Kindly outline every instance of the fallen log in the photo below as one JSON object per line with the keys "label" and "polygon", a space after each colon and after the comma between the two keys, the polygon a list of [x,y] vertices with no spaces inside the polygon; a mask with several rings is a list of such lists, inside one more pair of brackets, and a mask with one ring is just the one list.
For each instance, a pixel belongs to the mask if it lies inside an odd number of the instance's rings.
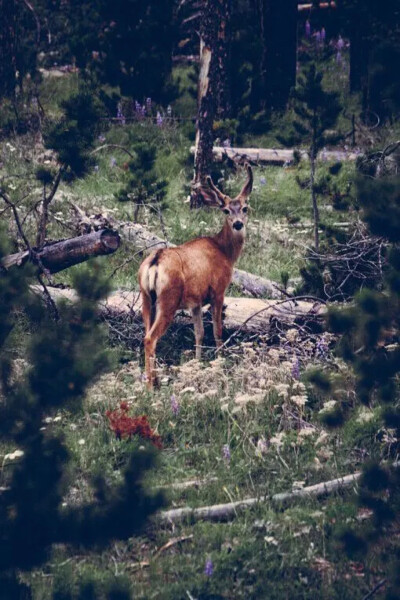
{"label": "fallen log", "polygon": [[[220,521],[229,520],[237,516],[237,512],[242,509],[254,506],[269,499],[267,497],[252,497],[246,499],[228,503],[200,507],[196,508],[186,507],[160,512],[156,517],[158,522],[165,525],[172,524],[185,520],[197,521],[201,520],[216,521]],[[270,499],[275,504],[281,504],[288,501],[302,498],[319,497],[328,495],[337,491],[342,491],[352,487],[360,478],[363,472],[357,472],[352,474],[301,489],[292,492],[275,494]],[[391,466],[395,468],[400,468],[400,461],[396,461]]]}
{"label": "fallen log", "polygon": [[[275,165],[279,165],[290,164],[293,160],[293,150],[289,149],[269,148],[270,149],[254,148],[230,148],[215,146],[213,152],[215,160],[220,161],[224,158],[228,158],[239,163],[244,163],[248,161],[259,164],[260,163]],[[327,150],[319,153],[318,158],[330,161],[351,161],[356,160],[357,156],[356,152],[347,152],[340,150]],[[309,160],[306,150],[299,150],[301,158]],[[194,147],[191,147],[191,152],[194,153]]]}
{"label": "fallen log", "polygon": [[[120,244],[120,237],[118,233],[110,229],[104,229],[84,235],[52,243],[47,245],[39,251],[35,252],[35,261],[41,270],[42,267],[51,273],[56,273],[72,266],[83,262],[92,257],[111,254],[117,250]],[[9,269],[14,266],[21,266],[31,260],[31,256],[29,251],[25,251],[6,256],[1,260],[1,264],[5,269]]]}
{"label": "fallen log", "polygon": [[[260,333],[268,333],[272,320],[276,320],[290,326],[299,320],[309,319],[314,321],[319,319],[322,321],[326,312],[326,307],[320,303],[301,300],[282,300],[278,301],[249,298],[240,298],[226,297],[224,308],[224,328],[228,330],[237,330]],[[102,315],[127,316],[141,321],[141,300],[139,292],[117,291],[110,294],[106,300],[100,302],[99,306]],[[63,299],[76,300],[76,295],[74,290],[48,287],[49,292],[54,300]],[[191,324],[192,320],[189,311],[178,311],[176,321],[185,324]],[[209,306],[204,306],[203,313],[208,312]],[[35,291],[41,292],[41,288],[34,286]]]}

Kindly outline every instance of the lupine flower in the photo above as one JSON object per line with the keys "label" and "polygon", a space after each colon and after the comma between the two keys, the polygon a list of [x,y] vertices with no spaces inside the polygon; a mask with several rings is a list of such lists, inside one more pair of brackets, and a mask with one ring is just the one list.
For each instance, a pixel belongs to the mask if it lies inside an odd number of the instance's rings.
{"label": "lupine flower", "polygon": [[316,348],[316,356],[322,360],[327,360],[329,353],[329,348],[327,343],[323,336],[317,341]]}
{"label": "lupine flower", "polygon": [[211,559],[207,559],[205,565],[205,567],[204,572],[207,577],[211,577],[213,574],[214,568],[213,563]]}
{"label": "lupine flower", "polygon": [[324,27],[323,26],[320,33],[321,37],[321,42],[324,43],[326,39],[326,31]]}
{"label": "lupine flower", "polygon": [[230,449],[228,444],[225,444],[223,447],[222,451],[223,457],[226,462],[230,462],[231,456]]}
{"label": "lupine flower", "polygon": [[338,51],[336,55],[336,62],[339,66],[342,62],[342,55],[340,51]]}
{"label": "lupine flower", "polygon": [[93,167],[95,172],[98,172],[99,170],[99,165],[96,165]]}
{"label": "lupine flower", "polygon": [[309,20],[306,20],[305,27],[305,33],[306,37],[310,37],[311,33],[311,26]]}
{"label": "lupine flower", "polygon": [[317,31],[315,35],[316,44],[319,45],[320,45],[321,41],[321,35],[320,31]]}
{"label": "lupine flower", "polygon": [[152,101],[150,97],[149,96],[146,100],[146,104],[147,112],[150,113],[151,113],[152,105]]}
{"label": "lupine flower", "polygon": [[111,157],[110,161],[110,165],[111,167],[115,167],[117,164],[117,159],[116,161],[115,157]]}
{"label": "lupine flower", "polygon": [[337,50],[340,52],[344,47],[345,43],[340,34],[339,36],[336,45]]}
{"label": "lupine flower", "polygon": [[291,372],[292,377],[297,380],[300,378],[300,362],[298,358],[299,357],[296,357],[293,362]]}
{"label": "lupine flower", "polygon": [[180,408],[178,401],[175,395],[176,394],[172,394],[170,398],[170,402],[172,414],[173,412],[174,416],[177,416],[179,414]]}
{"label": "lupine flower", "polygon": [[172,107],[169,105],[168,104],[167,110],[167,114],[170,119],[172,116]]}
{"label": "lupine flower", "polygon": [[259,180],[261,185],[266,185],[266,178],[262,176]]}
{"label": "lupine flower", "polygon": [[162,126],[163,124],[163,118],[160,112],[158,110],[157,113],[156,120],[157,126]]}

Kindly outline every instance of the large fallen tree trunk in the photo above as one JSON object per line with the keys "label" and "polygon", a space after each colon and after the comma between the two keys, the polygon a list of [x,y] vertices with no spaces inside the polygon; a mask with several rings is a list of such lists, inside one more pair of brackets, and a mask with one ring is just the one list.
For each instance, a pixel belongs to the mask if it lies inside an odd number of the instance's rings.
{"label": "large fallen tree trunk", "polygon": [[[273,281],[247,272],[239,269],[234,269],[233,273],[232,282],[245,292],[256,298],[264,296],[273,299],[282,299],[282,293],[278,284]],[[137,249],[145,251],[147,250],[152,251],[160,248],[173,247],[176,245],[165,241],[161,238],[145,229],[142,225],[128,223],[130,224],[121,224],[119,228],[119,232],[124,239],[134,244]]]}
{"label": "large fallen tree trunk", "polygon": [[[323,320],[326,310],[325,306],[316,302],[308,302],[304,300],[282,300],[278,301],[249,298],[236,298],[226,297],[224,311],[224,329],[236,331],[239,329],[250,332],[267,333],[270,329],[272,319],[290,326],[299,320],[303,321],[309,319],[314,321]],[[107,299],[100,303],[100,309],[105,318],[109,315],[114,317],[121,316],[128,316],[134,319],[141,320],[141,301],[140,294],[136,292],[118,291],[110,294]],[[70,289],[49,288],[49,292],[54,300],[62,299],[76,300],[76,293]],[[179,311],[175,319],[183,324],[191,324],[192,320],[188,311]],[[41,291],[38,286],[34,286],[34,290]],[[203,310],[207,312],[207,305]]]}
{"label": "large fallen tree trunk", "polygon": [[118,233],[110,229],[104,229],[99,231],[49,244],[39,251],[35,252],[33,257],[29,251],[21,252],[7,256],[2,259],[1,264],[4,268],[8,269],[14,266],[21,266],[30,260],[36,263],[39,268],[43,268],[52,273],[56,273],[87,260],[92,257],[111,254],[117,250],[120,244],[120,237]]}
{"label": "large fallen tree trunk", "polygon": [[[256,163],[260,163],[277,165],[290,164],[293,160],[293,150],[287,149],[238,148],[230,148],[214,146],[213,151],[215,160],[221,160],[225,158],[241,163],[249,161]],[[318,157],[319,159],[323,158],[329,161],[343,161],[356,160],[357,156],[356,152],[347,152],[338,150],[330,151],[326,150],[321,152]],[[299,150],[302,159],[308,159],[307,151]],[[191,152],[194,153],[194,147],[191,147]]]}

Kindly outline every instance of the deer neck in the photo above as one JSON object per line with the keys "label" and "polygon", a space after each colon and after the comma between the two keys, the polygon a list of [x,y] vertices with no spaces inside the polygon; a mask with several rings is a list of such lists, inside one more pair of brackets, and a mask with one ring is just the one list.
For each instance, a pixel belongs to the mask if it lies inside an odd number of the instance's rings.
{"label": "deer neck", "polygon": [[222,229],[214,238],[221,251],[225,254],[232,264],[232,265],[236,262],[240,255],[242,251],[244,243],[245,237],[243,229],[240,231],[234,233],[226,220]]}

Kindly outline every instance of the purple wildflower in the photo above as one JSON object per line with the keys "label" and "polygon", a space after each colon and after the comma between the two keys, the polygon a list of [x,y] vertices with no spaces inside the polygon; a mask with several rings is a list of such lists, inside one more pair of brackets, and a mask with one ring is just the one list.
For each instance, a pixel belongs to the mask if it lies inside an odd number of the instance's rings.
{"label": "purple wildflower", "polygon": [[262,176],[259,180],[261,185],[266,185],[266,178]]}
{"label": "purple wildflower", "polygon": [[305,35],[308,39],[311,35],[311,25],[309,20],[306,20],[305,27]]}
{"label": "purple wildflower", "polygon": [[176,394],[172,394],[170,398],[170,404],[172,413],[176,416],[179,414],[180,408],[178,401],[175,395]]}
{"label": "purple wildflower", "polygon": [[94,171],[97,172],[99,171],[99,165],[95,165],[94,167]]}
{"label": "purple wildflower", "polygon": [[222,449],[222,452],[224,460],[229,463],[231,458],[231,456],[230,449],[228,444],[225,444]]}
{"label": "purple wildflower", "polygon": [[336,47],[339,52],[344,48],[345,44],[345,43],[340,34],[339,36],[336,45]]}
{"label": "purple wildflower", "polygon": [[100,142],[105,142],[106,139],[104,135],[100,135],[99,134],[98,139]]}
{"label": "purple wildflower", "polygon": [[322,359],[320,360],[324,361],[328,359],[329,351],[329,347],[324,337],[322,337],[317,341],[316,348],[316,357]]}
{"label": "purple wildflower", "polygon": [[172,109],[171,105],[168,105],[167,110],[167,114],[170,119],[172,116]]}
{"label": "purple wildflower", "polygon": [[214,569],[213,563],[211,559],[207,559],[205,565],[205,567],[204,572],[207,577],[211,577],[213,575]]}
{"label": "purple wildflower", "polygon": [[321,38],[321,42],[324,43],[326,39],[326,31],[324,27],[322,27],[320,34]]}
{"label": "purple wildflower", "polygon": [[296,357],[293,362],[291,372],[292,377],[297,380],[300,378],[300,362],[298,358],[299,357]]}
{"label": "purple wildflower", "polygon": [[151,113],[152,105],[152,101],[150,97],[149,96],[146,100],[146,108],[148,113]]}
{"label": "purple wildflower", "polygon": [[337,54],[336,55],[336,62],[339,66],[342,62],[342,55],[340,51],[338,50]]}
{"label": "purple wildflower", "polygon": [[321,44],[321,35],[320,31],[317,31],[315,35],[316,44],[319,45]]}
{"label": "purple wildflower", "polygon": [[158,111],[157,110],[156,123],[158,124],[156,125],[161,127],[163,124],[163,118],[160,112]]}
{"label": "purple wildflower", "polygon": [[222,147],[225,148],[231,148],[231,142],[229,138],[227,138],[222,141]]}
{"label": "purple wildflower", "polygon": [[111,157],[110,160],[110,167],[115,167],[117,164],[117,159],[116,161],[115,157]]}

